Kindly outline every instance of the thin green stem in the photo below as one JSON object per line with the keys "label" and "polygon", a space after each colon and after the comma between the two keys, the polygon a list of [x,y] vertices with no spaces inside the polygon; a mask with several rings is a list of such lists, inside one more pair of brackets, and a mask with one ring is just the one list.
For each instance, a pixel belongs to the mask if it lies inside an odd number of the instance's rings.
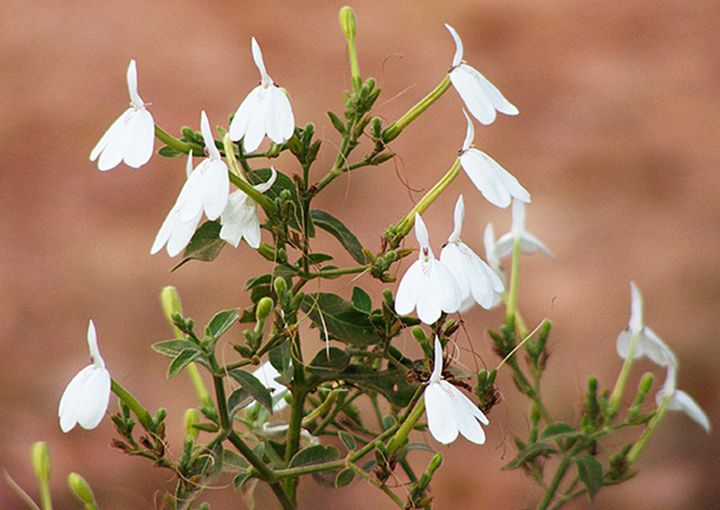
{"label": "thin green stem", "polygon": [[642,331],[638,330],[636,331],[632,331],[629,346],[628,352],[612,393],[609,399],[609,408],[608,413],[611,418],[617,413],[624,390],[633,364],[639,338]]}
{"label": "thin green stem", "polygon": [[135,397],[114,379],[111,380],[111,391],[132,410],[137,417],[141,424],[148,432],[152,432],[154,428],[153,423],[153,419],[149,412],[139,402]]}
{"label": "thin green stem", "polygon": [[449,74],[444,76],[443,80],[427,95],[403,115],[384,130],[383,135],[383,141],[387,143],[393,140],[412,122],[418,117],[435,102],[450,88],[451,84]]}
{"label": "thin green stem", "polygon": [[192,151],[195,156],[199,156],[203,154],[204,150],[202,146],[181,141],[168,133],[156,123],[155,126],[155,136],[173,150],[187,154]]}
{"label": "thin green stem", "polygon": [[567,456],[563,456],[555,474],[545,494],[543,499],[537,507],[537,510],[546,510],[552,501],[570,465],[570,458]]}
{"label": "thin green stem", "polygon": [[52,510],[52,506],[51,495],[49,484],[47,479],[42,479],[42,477],[39,481],[40,505],[42,510]]}
{"label": "thin green stem", "polygon": [[334,269],[322,270],[318,272],[310,272],[302,276],[306,277],[310,279],[313,278],[335,276],[339,276],[343,275],[352,274],[362,273],[368,270],[370,266],[368,265],[359,266],[348,268],[338,268]]}
{"label": "thin green stem", "polygon": [[395,503],[395,505],[402,509],[405,508],[404,502],[388,487],[385,484],[380,482],[366,473],[361,467],[349,461],[348,467],[353,470],[356,474],[381,490]]}
{"label": "thin green stem", "polygon": [[672,396],[672,392],[667,392],[664,396],[657,410],[638,440],[632,447],[627,456],[628,463],[631,464],[635,463],[637,459],[661,422],[669,406]]}
{"label": "thin green stem", "polygon": [[423,414],[425,410],[425,405],[424,400],[418,402],[407,417],[402,422],[398,430],[388,443],[387,449],[388,457],[392,457],[400,448],[409,434],[414,428],[417,422]]}
{"label": "thin green stem", "polygon": [[520,237],[516,236],[513,241],[512,261],[511,270],[511,277],[507,299],[506,310],[506,320],[509,322],[515,323],[515,318],[517,302],[517,295],[519,278],[520,258]]}

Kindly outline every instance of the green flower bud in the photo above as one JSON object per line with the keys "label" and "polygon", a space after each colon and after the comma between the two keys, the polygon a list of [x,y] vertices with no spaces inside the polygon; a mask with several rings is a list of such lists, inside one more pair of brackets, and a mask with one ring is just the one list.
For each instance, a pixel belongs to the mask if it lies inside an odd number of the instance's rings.
{"label": "green flower bud", "polygon": [[258,303],[256,310],[256,320],[259,322],[264,322],[269,316],[272,312],[274,305],[273,300],[269,297],[262,297]]}
{"label": "green flower bud", "polygon": [[191,408],[185,411],[184,418],[184,424],[185,432],[186,436],[191,437],[194,439],[197,439],[199,435],[199,430],[193,426],[199,423],[199,414],[197,409]]}
{"label": "green flower bud", "polygon": [[287,294],[287,283],[283,277],[276,277],[273,283],[275,292],[278,297],[282,300],[284,300]]}
{"label": "green flower bud", "polygon": [[34,442],[31,448],[31,456],[33,468],[38,479],[46,482],[50,479],[51,465],[50,457],[47,443],[43,441]]}
{"label": "green flower bud", "polygon": [[433,359],[433,351],[430,342],[425,333],[424,329],[420,326],[415,326],[411,328],[411,332],[413,336],[420,345],[427,359]]}
{"label": "green flower bud", "polygon": [[84,504],[86,509],[92,509],[96,508],[96,504],[93,492],[86,480],[80,475],[74,472],[73,472],[68,475],[68,483],[71,490],[76,497]]}
{"label": "green flower bud", "polygon": [[354,39],[357,33],[356,28],[356,19],[352,8],[348,6],[345,6],[340,9],[339,14],[339,20],[341,29],[346,38],[350,39]]}
{"label": "green flower bud", "polygon": [[176,334],[180,338],[182,338],[182,333],[175,325],[174,319],[173,317],[177,315],[182,315],[182,306],[180,297],[175,287],[171,286],[167,286],[161,289],[160,299],[164,314],[168,322],[173,328]]}

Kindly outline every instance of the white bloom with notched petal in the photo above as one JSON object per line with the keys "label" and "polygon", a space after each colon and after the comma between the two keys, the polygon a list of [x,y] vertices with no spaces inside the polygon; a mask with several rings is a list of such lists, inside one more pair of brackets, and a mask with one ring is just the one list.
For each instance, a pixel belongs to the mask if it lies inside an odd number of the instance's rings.
{"label": "white bloom with notched petal", "polygon": [[69,432],[78,424],[85,429],[92,429],[98,426],[105,414],[108,407],[111,388],[111,376],[105,367],[105,363],[98,349],[96,332],[93,322],[89,320],[87,339],[92,363],[83,369],[70,381],[63,394],[59,404],[58,415],[60,419],[60,426],[63,432]]}
{"label": "white bloom with notched petal", "polygon": [[515,198],[524,202],[531,202],[531,196],[518,180],[488,155],[472,146],[474,135],[474,127],[468,115],[463,111],[467,121],[466,137],[463,144],[460,156],[460,162],[463,169],[476,187],[489,202],[496,206],[504,208],[510,205],[511,199]]}
{"label": "white bloom with notched petal", "polygon": [[451,82],[472,115],[482,124],[491,124],[496,119],[496,111],[509,115],[517,115],[519,112],[517,108],[505,98],[499,90],[477,70],[463,62],[463,44],[457,32],[452,26],[445,24],[445,26],[450,33],[456,45],[456,50],[449,75]]}
{"label": "white bloom with notched petal", "polygon": [[[241,190],[237,190],[229,196],[227,205],[221,216],[222,227],[218,236],[236,248],[240,242],[244,237],[249,246],[255,249],[259,248],[261,239],[260,224],[256,204],[251,197]],[[263,193],[271,188],[277,177],[277,171],[271,167],[271,175],[266,182],[253,186],[258,192]]]}
{"label": "white bloom with notched petal", "polygon": [[428,384],[424,392],[424,397],[429,430],[435,439],[442,444],[448,444],[454,441],[460,432],[466,439],[476,444],[485,444],[485,433],[481,425],[488,425],[489,421],[483,412],[466,396],[457,388],[442,378],[443,360],[442,347],[437,336],[435,338],[434,367]]}
{"label": "white bloom with notched petal", "polygon": [[397,293],[395,303],[395,311],[401,315],[406,315],[416,308],[418,317],[425,324],[432,324],[440,318],[442,312],[450,313],[458,311],[461,303],[460,291],[453,275],[446,266],[435,258],[429,243],[429,236],[424,223],[419,214],[415,215],[415,231],[420,250],[419,259],[412,264],[402,278]]}
{"label": "white bloom with notched petal", "polygon": [[148,162],[152,155],[154,144],[154,120],[138,93],[136,64],[135,60],[131,60],[127,72],[127,81],[131,102],[131,106],[117,118],[104,134],[92,150],[89,159],[94,162],[99,156],[98,165],[99,170],[104,171],[112,169],[123,161],[129,166],[136,169]]}
{"label": "white bloom with notched petal", "polygon": [[261,75],[261,83],[251,91],[238,108],[231,123],[229,132],[232,140],[237,141],[243,138],[243,146],[246,152],[255,151],[260,145],[265,134],[274,142],[278,144],[285,142],[292,136],[295,122],[290,102],[285,91],[276,85],[266,71],[261,50],[254,36],[251,41],[253,59]]}
{"label": "white bloom with notched petal", "polygon": [[495,253],[498,258],[502,258],[512,253],[515,239],[520,239],[520,251],[528,254],[540,251],[549,257],[553,257],[552,253],[548,247],[532,234],[526,231],[525,226],[525,217],[526,219],[525,205],[522,201],[515,199],[512,206],[512,224],[511,231],[503,235],[497,242],[495,248]]}
{"label": "white bloom with notched petal", "polygon": [[441,251],[440,260],[451,272],[457,281],[461,296],[460,312],[467,310],[476,303],[486,309],[491,308],[498,300],[504,289],[504,284],[497,274],[475,253],[460,239],[464,217],[464,202],[461,194],[457,201],[454,213],[454,229],[449,238],[447,243]]}
{"label": "white bloom with notched petal", "polygon": [[269,361],[266,361],[257,369],[252,374],[271,392],[273,399],[273,411],[276,412],[280,411],[285,408],[288,404],[284,397],[288,393],[288,388],[276,380],[280,374]]}
{"label": "white bloom with notched petal", "polygon": [[201,129],[209,157],[205,159],[192,171],[192,153],[188,155],[187,174],[187,179],[174,205],[162,225],[151,248],[151,254],[155,254],[167,243],[167,253],[172,257],[180,253],[190,241],[201,218],[204,211],[209,220],[216,220],[225,209],[228,202],[229,190],[229,179],[227,165],[222,160],[211,133],[206,113],[203,111],[201,115]]}

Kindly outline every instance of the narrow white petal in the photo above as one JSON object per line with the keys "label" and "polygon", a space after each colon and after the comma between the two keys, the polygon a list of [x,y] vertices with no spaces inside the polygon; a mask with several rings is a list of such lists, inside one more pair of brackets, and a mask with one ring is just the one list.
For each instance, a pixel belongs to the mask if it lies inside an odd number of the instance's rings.
{"label": "narrow white petal", "polygon": [[474,139],[475,134],[474,125],[471,119],[468,115],[464,108],[462,111],[467,123],[466,134],[465,138],[463,142],[462,149],[463,152],[468,150],[472,146]]}
{"label": "narrow white petal", "polygon": [[420,286],[420,282],[423,277],[422,270],[422,261],[417,259],[409,268],[403,276],[401,280],[396,294],[395,303],[395,311],[400,315],[408,315],[416,306]]}
{"label": "narrow white petal", "polygon": [[188,154],[188,157],[186,163],[186,176],[189,180],[189,178],[193,170],[193,154],[191,150]]}
{"label": "narrow white petal", "polygon": [[[690,395],[683,391],[679,390],[674,390],[667,409],[681,411],[688,415],[691,419],[697,423],[708,433],[711,431],[711,424],[707,415],[695,400]],[[658,402],[661,401],[664,396],[661,391],[658,395]]]}
{"label": "narrow white petal", "polygon": [[162,224],[151,247],[150,254],[153,255],[159,252],[169,239],[176,222],[180,221],[178,209],[174,206],[169,212],[166,218]]}
{"label": "narrow white petal", "polygon": [[470,70],[471,73],[479,83],[485,95],[490,101],[496,110],[507,115],[518,115],[519,111],[516,106],[511,103],[506,99],[495,85],[490,82],[487,78],[474,68],[467,66]]}
{"label": "narrow white petal", "polygon": [[254,249],[258,249],[260,245],[261,241],[261,232],[259,219],[256,212],[253,207],[252,214],[250,220],[245,225],[244,232],[244,236],[249,246]]}
{"label": "narrow white petal", "polygon": [[461,194],[458,198],[454,211],[454,228],[451,234],[448,239],[448,242],[453,242],[458,240],[461,236],[465,213],[463,196]]}
{"label": "narrow white petal", "polygon": [[127,80],[129,95],[132,103],[136,108],[140,108],[144,106],[144,103],[140,96],[139,97],[137,82],[137,74],[136,63],[134,59],[131,59],[128,67],[127,74]]}
{"label": "narrow white petal", "polygon": [[486,309],[490,309],[494,303],[497,294],[502,293],[504,286],[499,278],[486,263],[466,246],[468,252],[467,273],[472,295],[476,303]]}
{"label": "narrow white petal", "polygon": [[464,302],[471,294],[470,282],[467,277],[465,265],[466,261],[463,256],[457,243],[453,242],[449,242],[446,246],[442,248],[440,256],[440,262],[451,272],[457,283],[461,299]]}
{"label": "narrow white petal", "polygon": [[445,26],[450,33],[452,37],[456,47],[455,53],[453,57],[452,66],[454,68],[462,62],[464,50],[462,41],[457,32],[453,27],[446,23]]}
{"label": "narrow white petal", "polygon": [[443,389],[439,383],[430,382],[425,390],[424,397],[429,430],[434,438],[439,442],[443,444],[448,444],[452,442],[457,438],[458,432],[458,427],[456,423],[451,398]]}
{"label": "narrow white petal", "polygon": [[204,159],[191,174],[183,186],[177,200],[176,205],[180,214],[180,220],[184,222],[189,221],[200,213],[202,213],[205,194],[205,188],[208,182],[206,176],[212,164],[212,159]]}
{"label": "narrow white petal", "polygon": [[97,336],[96,331],[94,324],[91,319],[88,324],[87,336],[87,340],[90,354],[91,358],[96,366],[103,368],[105,367],[105,363],[99,351],[97,340]]}
{"label": "narrow white petal", "polygon": [[292,136],[294,129],[294,118],[289,100],[284,91],[278,87],[272,86],[267,91],[267,107],[265,123],[268,137],[275,143],[280,144],[286,141]]}
{"label": "narrow white petal", "polygon": [[438,336],[436,334],[434,341],[434,359],[433,370],[430,377],[430,382],[436,382],[440,381],[442,377],[443,363],[443,352],[441,343]]}
{"label": "narrow white petal", "polygon": [[242,191],[238,190],[229,195],[227,204],[221,216],[221,222],[222,226],[219,237],[237,248],[243,236],[244,230],[244,226],[247,221],[254,206],[248,203],[251,199]]}
{"label": "narrow white petal", "polygon": [[630,329],[634,331],[641,331],[643,327],[643,301],[642,296],[635,282],[630,282],[631,294],[631,314],[629,324]]}
{"label": "narrow white petal", "polygon": [[[618,336],[616,342],[616,349],[618,356],[623,359],[627,359],[629,353],[629,349],[632,333],[627,330],[623,330]],[[634,359],[637,359],[641,354],[636,347]]]}
{"label": "narrow white petal", "polygon": [[67,386],[60,400],[58,411],[58,415],[60,419],[60,425],[63,432],[68,432],[75,426],[78,420],[78,408],[82,405],[83,387],[85,382],[96,368],[95,365],[89,365],[76,374]]}
{"label": "narrow white petal", "polygon": [[644,327],[640,333],[639,342],[642,346],[643,354],[660,366],[671,366],[676,368],[678,364],[677,358],[674,353],[666,343],[649,327]]}
{"label": "narrow white petal", "polygon": [[453,411],[460,434],[473,443],[481,445],[485,443],[485,432],[480,424],[470,412],[462,400],[465,396],[456,388],[445,381],[440,381],[448,386],[446,390],[450,394],[453,407]]}
{"label": "narrow white petal", "polygon": [[537,237],[532,234],[525,232],[521,237],[520,244],[521,242],[521,251],[525,253],[533,253],[537,251],[540,251],[550,258],[554,258],[554,255],[550,249],[541,241]]}
{"label": "narrow white petal", "polygon": [[253,375],[269,389],[273,396],[273,411],[276,412],[280,411],[288,405],[283,397],[287,392],[287,387],[275,380],[281,374],[273,367],[269,361],[265,361],[258,369],[253,372]]}
{"label": "narrow white petal", "polygon": [[174,257],[183,251],[191,239],[194,234],[198,224],[202,216],[202,211],[199,211],[196,216],[188,221],[177,220],[174,225],[167,242],[167,252],[170,257]]}
{"label": "narrow white petal", "polygon": [[462,296],[457,282],[451,271],[443,264],[435,259],[433,265],[436,269],[436,273],[439,280],[442,294],[442,298],[441,309],[447,313],[453,313],[458,311],[462,301]]}
{"label": "narrow white petal", "polygon": [[246,134],[251,117],[251,116],[257,109],[257,105],[259,101],[259,97],[263,88],[262,86],[258,86],[251,91],[238,108],[231,123],[229,131],[232,141],[239,141]]}
{"label": "narrow white petal", "polygon": [[262,52],[259,45],[254,37],[252,37],[251,42],[251,46],[253,59],[255,64],[259,71],[264,84],[271,85],[274,83],[268,74],[264,62]]}
{"label": "narrow white petal", "polygon": [[504,208],[511,204],[511,198],[510,193],[504,187],[502,182],[497,175],[497,170],[492,159],[484,153],[476,149],[470,149],[462,154],[460,157],[462,167],[475,186],[491,204]]}
{"label": "narrow white petal", "polygon": [[215,144],[214,140],[207,116],[204,110],[201,113],[201,131],[206,148],[211,159],[221,160],[221,156],[219,151]]}
{"label": "narrow white petal", "polygon": [[495,255],[499,260],[511,254],[513,250],[514,237],[510,231],[499,238],[495,246]]}
{"label": "narrow white petal", "polygon": [[205,181],[204,185],[203,208],[208,219],[215,220],[221,215],[227,204],[229,194],[230,186],[227,166],[222,160],[211,160],[208,168],[204,176]]}
{"label": "narrow white petal", "polygon": [[82,428],[90,430],[96,427],[102,420],[108,407],[111,387],[111,378],[109,373],[106,369],[95,367],[90,376],[84,383],[82,389],[82,404],[78,409],[77,421]]}
{"label": "narrow white petal", "polygon": [[495,237],[494,228],[492,223],[488,223],[485,228],[483,239],[486,259],[491,268],[495,271],[499,270],[500,266],[499,260],[495,250]]}
{"label": "narrow white petal", "polygon": [[246,152],[252,152],[258,149],[267,131],[266,126],[268,109],[267,94],[267,90],[264,89],[258,94],[257,101],[253,106],[245,135],[243,139],[243,146]]}
{"label": "narrow white petal", "polygon": [[513,175],[506,170],[487,154],[486,156],[494,168],[495,166],[496,174],[502,183],[503,186],[511,196],[519,201],[527,203],[531,203],[531,195],[519,182]]}
{"label": "narrow white petal", "polygon": [[127,146],[124,155],[124,162],[129,166],[136,169],[145,164],[149,161],[153,153],[155,136],[154,127],[154,121],[152,115],[146,109],[142,108],[134,112],[128,122],[129,138]]}
{"label": "narrow white petal", "polygon": [[416,212],[414,227],[416,238],[420,247],[421,253],[424,248],[429,248],[429,235],[426,227],[420,215]]}
{"label": "narrow white petal", "polygon": [[261,193],[264,193],[269,190],[277,179],[277,172],[274,167],[271,167],[271,174],[267,181],[263,183],[254,186],[254,189]]}
{"label": "narrow white petal", "polygon": [[482,124],[487,125],[492,123],[496,118],[496,111],[489,99],[486,96],[481,85],[472,72],[470,67],[464,64],[461,64],[453,69],[449,74],[451,82],[472,115]]}
{"label": "narrow white petal", "polygon": [[465,395],[462,391],[446,382],[444,383],[447,384],[455,391],[455,397],[459,403],[462,403],[468,413],[475,418],[485,425],[489,425],[489,421],[485,414],[480,410],[474,402]]}
{"label": "narrow white petal", "polygon": [[[429,325],[434,323],[439,319],[447,300],[446,295],[446,289],[440,273],[438,269],[439,263],[433,257],[427,262],[422,263],[422,273],[418,290],[417,301],[417,314],[419,319],[424,323]],[[443,265],[443,269],[452,277],[448,270]]]}

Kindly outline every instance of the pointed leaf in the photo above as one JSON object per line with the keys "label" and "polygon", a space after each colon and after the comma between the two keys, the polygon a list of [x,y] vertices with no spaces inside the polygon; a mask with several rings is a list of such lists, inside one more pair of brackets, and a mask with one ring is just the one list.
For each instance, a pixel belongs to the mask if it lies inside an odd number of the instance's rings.
{"label": "pointed leaf", "polygon": [[186,263],[191,260],[196,260],[208,262],[214,260],[220,253],[226,243],[219,236],[221,225],[218,221],[207,221],[198,228],[185,249],[183,253],[183,260],[172,269],[173,272]]}
{"label": "pointed leaf", "polygon": [[557,450],[548,444],[541,442],[537,442],[518,452],[517,456],[501,469],[509,470],[518,468],[540,456],[546,456],[557,452]]}
{"label": "pointed leaf", "polygon": [[158,155],[169,158],[175,158],[184,154],[185,153],[183,153],[172,148],[168,146],[164,146],[158,150]]}
{"label": "pointed leaf", "polygon": [[541,439],[559,440],[580,435],[581,433],[568,423],[560,422],[556,422],[547,426],[543,431],[541,435]]}
{"label": "pointed leaf", "polygon": [[577,466],[578,472],[578,476],[585,486],[589,497],[591,500],[603,485],[603,468],[601,463],[595,457],[588,455],[584,455],[582,456],[576,456],[574,460]]}
{"label": "pointed leaf", "polygon": [[353,470],[349,468],[347,468],[340,471],[335,478],[335,488],[339,488],[344,487],[348,485],[353,481],[355,474]]}
{"label": "pointed leaf", "polygon": [[372,310],[372,305],[370,296],[363,289],[359,287],[354,287],[352,295],[352,302],[354,307],[359,310],[369,314]]}
{"label": "pointed leaf", "polygon": [[325,230],[332,235],[343,245],[353,258],[356,261],[361,264],[365,264],[366,260],[364,255],[362,246],[355,235],[341,222],[327,212],[316,210],[312,210],[311,215],[316,226]]}
{"label": "pointed leaf", "polygon": [[270,392],[256,377],[249,373],[239,369],[229,371],[230,376],[234,378],[248,393],[270,411],[272,412],[272,396]]}
{"label": "pointed leaf", "polygon": [[356,447],[356,443],[355,439],[353,435],[346,431],[341,430],[337,433],[340,439],[348,451],[354,450]]}
{"label": "pointed leaf", "polygon": [[218,312],[211,320],[206,329],[206,335],[214,339],[218,339],[239,319],[240,313],[239,309],[235,308]]}
{"label": "pointed leaf", "polygon": [[324,348],[318,352],[308,366],[308,369],[312,371],[333,371],[338,372],[346,368],[350,362],[350,355],[344,350],[335,347],[331,347],[328,350]]}
{"label": "pointed leaf", "polygon": [[253,398],[248,391],[244,388],[239,388],[232,393],[228,399],[228,410],[230,415],[232,416],[236,413],[249,405],[253,402]]}
{"label": "pointed leaf", "polygon": [[338,459],[340,456],[338,451],[333,445],[325,446],[317,444],[303,449],[296,453],[291,460],[289,467],[296,467],[317,464]]}
{"label": "pointed leaf", "polygon": [[344,343],[362,346],[378,343],[380,339],[370,323],[368,314],[356,309],[352,302],[346,301],[339,296],[327,293],[308,294],[300,307],[309,315],[315,326],[321,331],[323,338],[326,334],[331,338],[336,339]]}
{"label": "pointed leaf", "polygon": [[178,373],[185,367],[194,360],[201,354],[201,351],[194,349],[185,349],[178,354],[171,362],[168,371],[167,378],[170,378],[174,376]]}
{"label": "pointed leaf", "polygon": [[152,349],[162,355],[169,357],[174,358],[181,352],[185,350],[190,350],[194,349],[200,352],[200,348],[194,343],[188,340],[176,340],[161,341],[151,345]]}

